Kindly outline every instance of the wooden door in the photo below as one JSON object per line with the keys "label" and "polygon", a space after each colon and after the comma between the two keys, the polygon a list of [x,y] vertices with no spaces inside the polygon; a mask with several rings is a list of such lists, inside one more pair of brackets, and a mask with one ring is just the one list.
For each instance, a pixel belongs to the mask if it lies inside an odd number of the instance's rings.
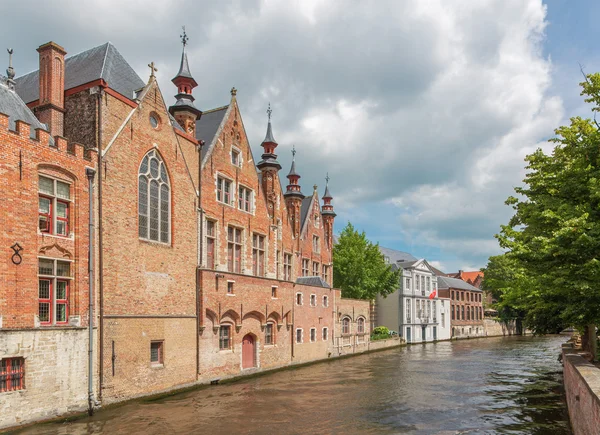
{"label": "wooden door", "polygon": [[242,341],[242,368],[250,368],[255,367],[255,342],[254,338],[251,334],[247,334]]}

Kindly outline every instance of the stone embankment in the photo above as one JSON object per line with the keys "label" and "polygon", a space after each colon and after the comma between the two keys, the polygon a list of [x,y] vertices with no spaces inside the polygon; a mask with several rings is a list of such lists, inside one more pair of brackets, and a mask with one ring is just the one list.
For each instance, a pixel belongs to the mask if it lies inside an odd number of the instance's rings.
{"label": "stone embankment", "polygon": [[567,343],[562,346],[563,369],[565,392],[572,429],[574,435],[600,435],[600,368],[586,360],[585,355],[581,350],[575,349],[572,343]]}

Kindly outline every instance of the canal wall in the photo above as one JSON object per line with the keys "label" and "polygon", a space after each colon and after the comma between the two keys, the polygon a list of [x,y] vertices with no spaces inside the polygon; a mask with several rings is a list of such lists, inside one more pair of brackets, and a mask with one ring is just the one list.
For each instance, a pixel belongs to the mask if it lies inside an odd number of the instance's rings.
{"label": "canal wall", "polygon": [[600,368],[590,363],[583,357],[582,352],[574,349],[572,343],[565,343],[562,349],[564,382],[567,405],[571,424],[574,435],[598,435],[600,432]]}
{"label": "canal wall", "polygon": [[495,319],[491,318],[484,318],[484,330],[486,336],[507,336],[518,335],[517,330],[516,322],[513,320],[506,322],[499,321]]}

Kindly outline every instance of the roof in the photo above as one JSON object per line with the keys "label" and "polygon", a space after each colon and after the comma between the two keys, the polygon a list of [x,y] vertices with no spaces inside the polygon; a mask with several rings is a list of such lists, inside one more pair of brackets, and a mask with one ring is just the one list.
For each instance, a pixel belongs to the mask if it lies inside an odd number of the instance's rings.
{"label": "roof", "polygon": [[323,199],[333,199],[329,191],[328,184],[327,182],[324,195],[322,198]]}
{"label": "roof", "polygon": [[48,130],[46,125],[40,122],[26,105],[20,96],[13,90],[8,87],[2,79],[0,79],[0,113],[3,113],[9,116],[9,128],[12,130],[16,130],[16,121],[19,120],[27,123],[31,125],[30,137],[36,137],[35,129],[40,128],[44,130]]}
{"label": "roof", "polygon": [[288,178],[291,176],[297,176],[298,178],[302,178],[301,177],[296,171],[295,158],[293,158],[291,166],[290,171],[287,176]]}
{"label": "roof", "polygon": [[453,278],[442,276],[438,276],[437,280],[438,284],[438,289],[457,289],[473,291],[477,291],[481,292],[482,290],[477,288],[466,282],[462,280],[457,278]]}
{"label": "roof", "polygon": [[182,77],[190,79],[195,82],[193,83],[197,85],[191,74],[188,61],[187,54],[185,50],[185,45],[184,47],[179,70],[177,74],[173,80],[174,80],[179,77]]}
{"label": "roof", "polygon": [[403,260],[408,261],[415,261],[418,259],[409,253],[379,246],[380,251],[384,256],[389,258],[391,263],[396,263]]}
{"label": "roof", "polygon": [[202,149],[202,160],[210,152],[216,141],[213,140],[226,114],[229,107],[228,105],[203,112],[199,120],[196,121],[196,139],[206,142],[205,145]]}
{"label": "roof", "polygon": [[303,199],[301,205],[301,215],[300,226],[301,230],[303,229],[305,221],[309,213],[312,208],[312,203],[314,196],[314,194]]}
{"label": "roof", "polygon": [[[133,99],[136,90],[142,88],[145,84],[110,41],[104,44],[66,58],[65,63],[65,90],[69,89],[100,79],[104,79],[110,88],[128,98]],[[37,70],[16,79],[16,90],[26,104],[39,99],[39,71]]]}
{"label": "roof", "polygon": [[276,143],[272,133],[271,121],[269,119],[268,123],[267,130],[265,138],[262,143]]}
{"label": "roof", "polygon": [[296,281],[297,284],[302,284],[311,286],[316,287],[330,288],[329,284],[325,281],[319,276],[305,276],[303,277],[298,277]]}
{"label": "roof", "polygon": [[436,276],[447,276],[447,274],[440,270],[430,265],[431,268]]}
{"label": "roof", "polygon": [[475,280],[479,277],[483,278],[484,273],[481,271],[472,271],[468,272],[462,271],[457,272],[459,273],[448,274],[448,276],[461,279],[465,281],[475,282]]}

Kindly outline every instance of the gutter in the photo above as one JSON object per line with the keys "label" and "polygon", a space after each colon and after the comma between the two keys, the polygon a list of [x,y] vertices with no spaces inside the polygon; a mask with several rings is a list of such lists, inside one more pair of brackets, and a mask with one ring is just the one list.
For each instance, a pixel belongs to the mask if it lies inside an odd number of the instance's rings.
{"label": "gutter", "polygon": [[103,276],[103,225],[102,202],[102,165],[103,155],[102,151],[103,129],[102,106],[102,98],[104,94],[104,86],[99,86],[100,90],[98,94],[98,157],[97,168],[98,202],[98,257],[99,311],[99,380],[98,399],[102,399],[103,386],[104,358],[104,321]]}
{"label": "gutter", "polygon": [[88,179],[89,209],[89,232],[88,236],[89,240],[88,256],[89,302],[88,320],[89,338],[88,373],[88,415],[92,416],[94,409],[93,375],[94,359],[93,353],[94,345],[93,325],[94,321],[94,242],[93,244],[95,234],[94,223],[94,213],[93,204],[94,200],[93,193],[94,178],[96,171],[91,168],[86,168],[86,175]]}

